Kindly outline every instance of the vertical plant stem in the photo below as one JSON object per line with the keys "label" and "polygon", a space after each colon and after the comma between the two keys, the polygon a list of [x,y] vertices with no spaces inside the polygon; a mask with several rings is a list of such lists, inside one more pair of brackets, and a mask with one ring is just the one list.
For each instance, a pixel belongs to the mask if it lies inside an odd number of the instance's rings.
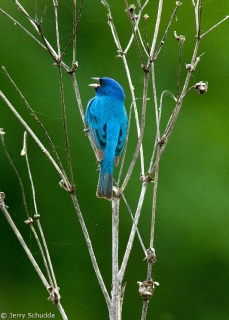
{"label": "vertical plant stem", "polygon": [[182,3],[182,1],[176,1],[176,6],[170,19],[169,23],[165,32],[155,53],[154,52],[153,60],[156,60],[164,44],[166,39],[169,32],[169,30],[178,10],[179,6],[180,7]]}
{"label": "vertical plant stem", "polygon": [[147,98],[148,88],[149,76],[149,72],[145,71],[144,74],[144,85],[143,92],[142,111],[141,124],[139,138],[138,136],[138,141],[134,154],[133,159],[130,165],[121,189],[122,193],[125,188],[129,180],[138,157],[139,153],[141,147],[144,134],[145,127],[146,111]]}
{"label": "vertical plant stem", "polygon": [[154,55],[156,43],[158,35],[159,29],[159,27],[161,19],[162,10],[163,0],[160,0],[159,3],[157,16],[155,28],[154,35],[151,48],[150,52],[150,56],[152,60],[153,55]]}
{"label": "vertical plant stem", "polygon": [[71,159],[69,143],[68,132],[67,127],[66,112],[64,94],[63,81],[61,67],[62,66],[58,65],[58,71],[60,87],[61,100],[62,114],[64,131],[65,141],[66,150],[68,165],[70,176],[70,182],[73,189],[74,187],[74,182],[72,166]]}
{"label": "vertical plant stem", "polygon": [[[138,112],[137,107],[135,95],[134,93],[132,81],[126,57],[127,56],[123,55],[123,61],[127,76],[130,89],[134,111],[136,121],[136,125],[138,137],[140,137],[140,128]],[[140,154],[141,172],[142,176],[143,176],[145,172],[144,167],[144,158],[143,147],[141,143],[140,148]]]}
{"label": "vertical plant stem", "polygon": [[27,217],[29,218],[29,213],[27,204],[26,199],[24,186],[21,178],[16,167],[13,162],[10,156],[4,141],[4,133],[2,133],[3,129],[0,129],[0,133],[2,145],[5,153],[19,181],[19,182],[21,189],[23,201],[24,206]]}
{"label": "vertical plant stem", "polygon": [[[150,241],[150,248],[153,248],[154,238],[155,219],[156,205],[157,194],[158,182],[159,164],[160,158],[160,147],[158,146],[156,162],[155,172],[154,179],[153,199],[152,208],[152,217],[151,224]],[[148,273],[148,277],[149,279],[149,275]]]}
{"label": "vertical plant stem", "polygon": [[[79,89],[75,73],[71,73],[71,78],[73,85],[73,87],[74,89],[77,102],[81,117],[82,121],[84,125],[85,128],[86,126],[85,118],[84,113],[85,115],[83,108],[82,102]],[[89,136],[90,138],[90,135]]]}
{"label": "vertical plant stem", "polygon": [[75,194],[73,193],[69,194],[71,195],[72,201],[75,209],[81,226],[85,239],[88,249],[91,258],[92,264],[94,269],[99,283],[105,299],[107,304],[108,309],[110,312],[111,305],[111,301],[105,285],[101,274],[99,269],[97,261],[95,255],[92,245],[87,228],[82,215],[78,201]]}
{"label": "vertical plant stem", "polygon": [[177,87],[177,96],[179,99],[180,94],[180,90],[181,78],[181,67],[182,55],[183,43],[181,40],[179,43],[179,55],[178,68],[178,72]]}
{"label": "vertical plant stem", "polygon": [[130,27],[131,25],[133,35],[135,40],[136,45],[139,57],[141,61],[142,66],[145,66],[144,59],[142,54],[140,45],[138,40],[137,33],[136,31],[139,29],[135,29],[134,24],[134,20],[132,19],[135,19],[135,13],[131,14],[131,13],[127,0],[124,0],[124,2],[126,6],[126,11],[127,11],[130,22]]}
{"label": "vertical plant stem", "polygon": [[58,56],[59,57],[61,56],[60,45],[59,32],[58,17],[58,2],[57,0],[53,0],[54,11],[55,15],[56,33],[57,48]]}
{"label": "vertical plant stem", "polygon": [[2,199],[2,195],[3,193],[1,191],[0,200],[0,209],[3,213],[11,227],[19,241],[26,253],[29,259],[39,276],[42,282],[46,288],[48,291],[48,289],[50,286],[43,274],[37,263],[34,258],[24,240],[16,226],[13,221],[8,211],[7,210],[3,200]]}
{"label": "vertical plant stem", "polygon": [[143,306],[142,311],[141,320],[146,320],[147,313],[148,309],[149,300],[147,299],[148,300],[143,300]]}
{"label": "vertical plant stem", "polygon": [[112,202],[112,320],[120,320],[121,314],[120,315],[121,309],[120,302],[121,304],[120,295],[120,284],[118,276],[119,265],[118,264],[118,251],[119,243],[118,239],[119,227],[119,212],[120,198],[116,197],[113,197]]}
{"label": "vertical plant stem", "polygon": [[[45,250],[45,254],[40,242],[40,241],[33,226],[32,226],[30,222],[30,226],[34,234],[41,252],[41,253],[46,269],[51,285],[55,288],[57,288],[57,284],[56,279],[52,265],[51,260],[48,249],[43,231],[39,220],[40,216],[38,213],[36,198],[35,189],[31,172],[30,167],[28,155],[27,142],[27,133],[25,130],[24,134],[24,138],[23,149],[21,155],[25,155],[28,172],[31,185],[33,201],[34,203],[35,216],[41,236],[42,240]],[[48,261],[48,265],[47,263],[47,259]],[[46,258],[45,255],[46,252]]]}
{"label": "vertical plant stem", "polygon": [[119,272],[119,282],[121,283],[123,279],[130,254],[137,229],[137,227],[140,216],[142,209],[143,204],[148,182],[144,181],[142,184],[141,194],[140,195],[138,204],[134,219],[131,231],[127,245],[123,259]]}
{"label": "vertical plant stem", "polygon": [[[131,77],[126,57],[127,49],[123,52],[121,44],[114,24],[109,5],[106,1],[102,1],[103,5],[104,4],[108,11],[108,23],[111,29],[112,34],[117,48],[119,53],[122,58],[126,73],[129,85],[134,111],[136,123],[138,137],[140,137],[140,127],[138,113],[136,102],[135,94],[134,92],[134,88]],[[144,161],[143,148],[141,143],[140,148],[140,156],[141,170],[141,174],[144,175]],[[136,24],[135,32],[136,32],[138,23],[139,23],[140,19],[140,13],[139,14],[139,18]],[[129,45],[131,44],[133,39],[129,41]],[[144,5],[145,8],[145,6],[148,2],[147,0]],[[142,6],[142,10],[140,12],[142,12],[143,8]],[[133,36],[134,38],[134,34],[132,34]]]}
{"label": "vertical plant stem", "polygon": [[[147,251],[145,247],[139,231],[137,227],[137,235],[142,248],[145,255],[146,258],[147,256]],[[131,217],[133,224],[134,222],[134,218],[129,205],[123,193],[122,196],[122,197],[125,203]]]}
{"label": "vertical plant stem", "polygon": [[76,31],[77,21],[76,6],[76,0],[73,0],[73,58],[72,63],[75,63],[76,59]]}
{"label": "vertical plant stem", "polygon": [[154,66],[154,61],[151,66],[152,76],[152,83],[153,91],[154,101],[155,111],[156,127],[156,141],[159,141],[160,137],[160,123],[159,114],[157,98],[156,83],[155,71]]}

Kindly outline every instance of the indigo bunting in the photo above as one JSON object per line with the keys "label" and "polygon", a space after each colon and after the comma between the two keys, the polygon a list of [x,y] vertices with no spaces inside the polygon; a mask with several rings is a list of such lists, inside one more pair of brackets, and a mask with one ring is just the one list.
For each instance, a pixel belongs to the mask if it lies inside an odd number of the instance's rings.
{"label": "indigo bunting", "polygon": [[94,87],[96,91],[96,95],[88,103],[86,111],[85,120],[93,143],[93,147],[96,154],[97,159],[100,164],[100,172],[96,195],[100,198],[112,199],[113,177],[113,170],[114,164],[117,165],[126,140],[128,119],[124,103],[125,96],[122,88],[119,83],[112,79],[107,77],[101,78],[91,78],[98,81],[98,84],[91,84],[90,86]]}

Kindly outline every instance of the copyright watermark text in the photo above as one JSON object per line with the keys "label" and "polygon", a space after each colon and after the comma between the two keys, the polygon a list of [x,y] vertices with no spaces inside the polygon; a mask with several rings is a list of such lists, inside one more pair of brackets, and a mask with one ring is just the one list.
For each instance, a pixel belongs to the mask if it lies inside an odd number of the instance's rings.
{"label": "copyright watermark text", "polygon": [[40,313],[36,313],[38,312],[32,313],[4,313],[4,312],[0,314],[0,318],[3,319],[53,319],[55,318],[55,314],[51,313],[52,312]]}

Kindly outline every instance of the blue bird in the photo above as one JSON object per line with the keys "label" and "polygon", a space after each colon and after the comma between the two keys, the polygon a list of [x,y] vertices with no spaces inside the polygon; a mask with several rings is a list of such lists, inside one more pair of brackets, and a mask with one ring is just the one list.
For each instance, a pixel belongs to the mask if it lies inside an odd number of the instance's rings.
{"label": "blue bird", "polygon": [[100,198],[112,199],[113,177],[113,170],[114,164],[117,165],[126,140],[128,119],[124,103],[125,96],[122,88],[119,83],[112,79],[107,77],[101,78],[91,78],[98,81],[98,84],[91,84],[90,86],[94,87],[96,91],[96,95],[88,103],[86,111],[85,119],[93,145],[94,150],[96,154],[97,159],[100,164],[100,172],[96,195]]}

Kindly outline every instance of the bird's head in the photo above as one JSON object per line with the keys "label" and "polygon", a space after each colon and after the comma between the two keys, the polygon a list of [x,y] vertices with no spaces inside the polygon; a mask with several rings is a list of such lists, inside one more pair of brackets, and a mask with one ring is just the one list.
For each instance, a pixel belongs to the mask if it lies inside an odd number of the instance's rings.
{"label": "bird's head", "polygon": [[102,95],[113,96],[117,99],[119,99],[122,101],[124,101],[125,97],[124,92],[121,86],[118,82],[113,79],[106,77],[102,77],[104,78],[91,78],[98,81],[98,83],[96,84],[91,84],[88,86],[94,87],[97,95]]}

